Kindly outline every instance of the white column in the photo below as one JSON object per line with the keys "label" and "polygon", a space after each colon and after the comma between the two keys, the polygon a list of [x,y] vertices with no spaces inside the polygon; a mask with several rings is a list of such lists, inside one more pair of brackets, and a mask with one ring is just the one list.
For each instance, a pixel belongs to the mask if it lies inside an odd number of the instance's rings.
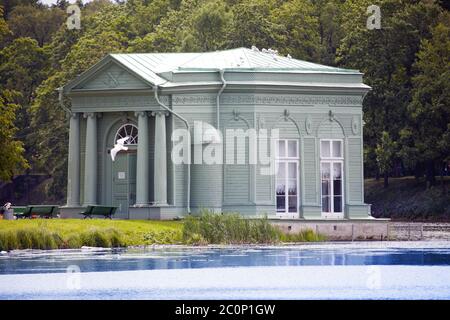
{"label": "white column", "polygon": [[136,206],[144,206],[149,204],[149,183],[150,179],[149,156],[149,140],[148,117],[147,112],[136,112],[135,114],[138,118],[138,138],[137,157],[136,180]]}
{"label": "white column", "polygon": [[68,170],[67,193],[67,207],[75,207],[80,206],[80,132],[79,113],[72,113],[70,116],[69,141],[68,156]]}
{"label": "white column", "polygon": [[97,113],[85,113],[83,117],[87,118],[86,139],[85,162],[85,169],[84,192],[84,205],[93,205],[97,204]]}
{"label": "white column", "polygon": [[154,166],[154,197],[155,205],[167,205],[167,157],[166,153],[167,149],[166,144],[166,126],[165,119],[168,114],[162,111],[160,112],[152,112],[152,115],[155,116],[155,143]]}

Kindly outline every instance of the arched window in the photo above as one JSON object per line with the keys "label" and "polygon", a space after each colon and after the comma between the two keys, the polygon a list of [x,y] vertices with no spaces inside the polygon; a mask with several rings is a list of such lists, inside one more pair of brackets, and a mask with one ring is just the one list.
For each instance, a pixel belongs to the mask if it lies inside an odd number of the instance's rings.
{"label": "arched window", "polygon": [[137,145],[138,143],[138,129],[136,125],[127,123],[121,126],[118,130],[116,134],[114,143],[118,140],[127,137],[131,137],[123,144],[128,145]]}

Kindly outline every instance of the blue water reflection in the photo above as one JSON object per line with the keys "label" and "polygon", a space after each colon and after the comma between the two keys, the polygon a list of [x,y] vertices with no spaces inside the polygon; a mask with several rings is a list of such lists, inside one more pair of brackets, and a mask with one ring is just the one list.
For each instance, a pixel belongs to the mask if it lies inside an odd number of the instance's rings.
{"label": "blue water reflection", "polygon": [[14,252],[0,255],[0,274],[50,273],[57,272],[65,272],[68,265],[78,265],[82,272],[119,271],[140,270],[169,269],[231,267],[260,266],[296,266],[321,265],[450,265],[450,248],[424,248],[420,249],[390,248],[382,249],[360,248],[345,248],[309,249],[304,247],[298,248],[243,248],[159,248],[107,250],[58,250],[45,252],[37,251]]}

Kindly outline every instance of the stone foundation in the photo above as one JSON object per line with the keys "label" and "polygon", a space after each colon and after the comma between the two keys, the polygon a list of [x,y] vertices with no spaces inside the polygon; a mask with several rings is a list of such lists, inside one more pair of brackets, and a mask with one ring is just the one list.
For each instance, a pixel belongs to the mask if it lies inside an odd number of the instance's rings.
{"label": "stone foundation", "polygon": [[450,240],[450,223],[428,223],[406,222],[393,222],[388,219],[340,220],[329,221],[283,220],[276,220],[272,219],[271,223],[287,233],[297,233],[303,230],[310,229],[317,233],[324,235],[329,241],[345,241],[376,240],[380,241],[395,240],[411,241],[422,240]]}

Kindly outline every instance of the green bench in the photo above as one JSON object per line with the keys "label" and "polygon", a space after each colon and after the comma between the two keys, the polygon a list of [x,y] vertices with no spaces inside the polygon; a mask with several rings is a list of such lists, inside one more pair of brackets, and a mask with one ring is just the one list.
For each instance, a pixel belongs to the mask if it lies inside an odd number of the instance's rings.
{"label": "green bench", "polygon": [[112,217],[115,213],[117,209],[117,207],[110,206],[90,205],[89,205],[84,212],[79,213],[83,215],[84,215],[84,219],[89,218],[93,219],[92,218],[93,215],[104,216],[105,220],[107,218],[112,219]]}
{"label": "green bench", "polygon": [[25,206],[11,206],[11,209],[13,209],[14,215],[21,215],[26,211],[27,207]]}
{"label": "green bench", "polygon": [[14,210],[14,215],[18,218],[32,218],[33,216],[37,216],[41,218],[56,218],[59,211],[59,206],[55,205],[30,205],[24,208],[23,207],[13,208]]}

